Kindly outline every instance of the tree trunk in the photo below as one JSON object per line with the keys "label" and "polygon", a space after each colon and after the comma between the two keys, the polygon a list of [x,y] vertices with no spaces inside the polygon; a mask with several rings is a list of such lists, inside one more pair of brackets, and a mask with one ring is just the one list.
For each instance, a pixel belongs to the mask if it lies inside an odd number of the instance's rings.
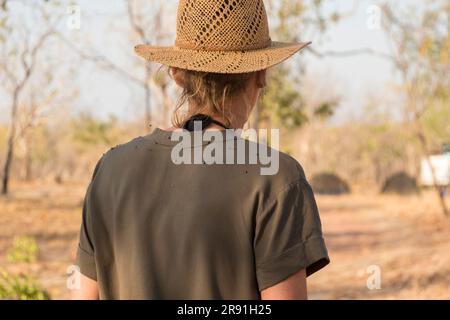
{"label": "tree trunk", "polygon": [[6,157],[3,171],[2,188],[2,194],[7,196],[8,192],[9,181],[11,168],[13,160],[14,150],[14,145],[16,126],[16,120],[18,100],[18,96],[21,88],[17,87],[13,95],[13,100],[11,108],[11,117],[10,122],[11,120],[8,136],[7,149],[7,153]]}
{"label": "tree trunk", "polygon": [[25,158],[25,181],[31,181],[33,177],[33,147],[31,135],[28,133],[26,133],[25,138],[26,155]]}
{"label": "tree trunk", "polygon": [[421,144],[423,151],[425,155],[428,166],[429,166],[432,177],[433,183],[433,187],[435,190],[438,196],[442,212],[446,217],[450,217],[450,214],[445,201],[445,198],[440,186],[438,184],[435,171],[432,165],[432,163],[429,156],[428,145],[425,135],[422,131],[420,127],[420,124],[417,124],[417,134]]}
{"label": "tree trunk", "polygon": [[[7,195],[9,190],[8,191],[10,173],[13,157],[14,141],[13,143],[14,138],[13,133],[10,133],[8,138],[7,153],[7,154],[3,171],[2,189],[2,193],[3,195]],[[10,125],[13,126],[15,125]],[[10,132],[12,131],[11,129]]]}
{"label": "tree trunk", "polygon": [[144,104],[145,110],[145,116],[146,126],[150,125],[152,120],[151,107],[151,91],[150,82],[149,84],[151,77],[151,67],[147,65],[146,68],[146,77],[147,81],[144,88],[145,94],[145,106]]}

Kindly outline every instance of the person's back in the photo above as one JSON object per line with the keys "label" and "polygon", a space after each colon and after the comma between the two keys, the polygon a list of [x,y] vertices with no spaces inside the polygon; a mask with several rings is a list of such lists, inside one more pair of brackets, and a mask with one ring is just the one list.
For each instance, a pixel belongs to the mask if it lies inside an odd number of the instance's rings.
{"label": "person's back", "polygon": [[[179,142],[171,141],[171,133],[157,129],[153,133],[110,150],[100,161],[93,178],[85,206],[86,212],[95,210],[95,216],[89,216],[90,231],[80,243],[79,261],[84,267],[93,252],[96,266],[85,273],[100,284],[100,297],[106,299],[259,299],[259,291],[269,287],[286,278],[305,266],[310,274],[327,263],[317,212],[311,190],[298,163],[287,155],[280,153],[278,174],[261,176],[261,164],[175,164],[171,160],[173,147]],[[223,136],[226,143],[237,153],[238,141]],[[249,158],[249,147],[253,142],[244,141],[247,163]],[[203,143],[192,143],[192,149],[204,149]]]}
{"label": "person's back", "polygon": [[[156,129],[152,133],[111,150],[99,161],[86,194],[77,260],[81,275],[81,288],[74,291],[74,298],[91,299],[301,299],[306,299],[306,277],[329,263],[319,217],[313,194],[300,165],[292,158],[273,149],[241,139],[238,132],[245,127],[266,83],[266,69],[283,61],[310,43],[277,43],[270,39],[266,12],[262,0],[212,1],[214,0],[180,1],[178,12],[176,45],[172,47],[156,47],[147,44],[136,46],[135,52],[148,60],[169,66],[170,75],[182,91],[173,119],[173,127],[166,130]],[[270,134],[270,144],[276,147],[277,141]]]}

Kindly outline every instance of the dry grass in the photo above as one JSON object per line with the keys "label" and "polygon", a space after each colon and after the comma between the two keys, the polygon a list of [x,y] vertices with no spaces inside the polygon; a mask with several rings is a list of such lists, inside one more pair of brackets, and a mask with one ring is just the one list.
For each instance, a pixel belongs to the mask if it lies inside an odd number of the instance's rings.
{"label": "dry grass", "polygon": [[[450,299],[450,220],[441,215],[435,193],[425,192],[420,196],[410,197],[371,195],[354,195],[342,197],[318,197],[318,202],[321,212],[324,230],[332,263],[322,272],[312,276],[309,282],[311,298],[322,299]],[[366,284],[369,274],[366,269],[372,265],[379,266],[381,273],[381,290],[369,290]]]}
{"label": "dry grass", "polygon": [[[37,184],[13,185],[11,195],[7,198],[0,198],[0,266],[12,272],[24,272],[36,276],[54,299],[67,298],[68,294],[65,284],[67,279],[66,272],[69,265],[73,263],[76,254],[77,240],[81,219],[81,207],[86,185],[65,185],[61,186]],[[39,247],[38,262],[29,264],[22,264],[11,263],[6,260],[6,252],[13,242],[14,237],[23,235],[35,237]]]}
{"label": "dry grass", "polygon": [[[323,226],[332,263],[325,269],[309,278],[309,294],[312,299],[432,299],[450,299],[450,220],[441,217],[434,193],[427,192],[418,197],[407,197],[381,196],[374,193],[335,197],[318,196],[317,200],[321,211]],[[13,184],[12,193],[8,198],[0,198],[0,266],[11,272],[25,272],[36,276],[54,299],[63,299],[69,297],[65,288],[67,267],[74,261],[79,226],[81,219],[81,207],[85,189],[85,184],[55,185],[37,184]],[[11,263],[6,260],[6,253],[15,236],[25,235],[35,237],[40,249],[37,262],[29,264]],[[369,275],[366,271],[369,265],[378,265],[381,269],[381,290],[369,290],[366,286],[366,281]]]}

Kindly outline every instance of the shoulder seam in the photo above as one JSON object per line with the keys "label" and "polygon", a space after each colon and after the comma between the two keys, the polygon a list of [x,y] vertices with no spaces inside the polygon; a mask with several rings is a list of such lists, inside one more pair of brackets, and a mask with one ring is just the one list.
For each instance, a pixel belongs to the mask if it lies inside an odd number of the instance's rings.
{"label": "shoulder seam", "polygon": [[307,184],[306,178],[302,176],[300,176],[300,177],[292,181],[287,184],[268,199],[268,203],[272,203],[272,201],[276,200],[277,197],[281,194],[289,190],[295,185],[300,182],[302,184]]}

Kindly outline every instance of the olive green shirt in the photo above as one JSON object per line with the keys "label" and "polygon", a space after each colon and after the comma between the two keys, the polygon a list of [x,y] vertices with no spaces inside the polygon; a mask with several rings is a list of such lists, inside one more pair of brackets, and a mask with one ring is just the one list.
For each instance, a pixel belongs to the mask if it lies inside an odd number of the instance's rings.
{"label": "olive green shirt", "polygon": [[[97,164],[85,198],[77,261],[82,274],[98,282],[101,299],[260,299],[260,291],[276,284],[304,268],[309,276],[330,262],[322,234],[320,219],[313,193],[298,162],[284,153],[279,153],[279,169],[276,175],[261,175],[261,164],[175,164],[171,158],[172,149],[178,142],[172,141],[170,132],[157,129],[150,134],[114,148],[107,152]],[[203,148],[210,143],[192,143],[190,149]],[[227,143],[229,139],[224,133],[221,138]],[[254,142],[245,141],[246,149]]]}

